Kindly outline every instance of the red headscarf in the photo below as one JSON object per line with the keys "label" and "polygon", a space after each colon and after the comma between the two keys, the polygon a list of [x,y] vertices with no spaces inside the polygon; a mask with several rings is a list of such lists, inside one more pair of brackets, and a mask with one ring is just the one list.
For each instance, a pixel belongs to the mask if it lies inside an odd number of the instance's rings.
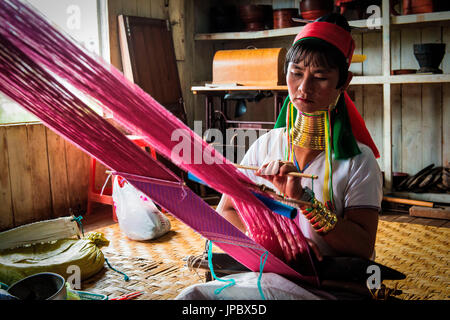
{"label": "red headscarf", "polygon": [[[350,32],[335,24],[321,21],[316,21],[306,25],[296,37],[293,43],[306,38],[316,38],[324,40],[337,48],[342,52],[346,59],[347,64],[350,65],[355,48],[355,44]],[[380,157],[379,152],[367,128],[363,119],[356,108],[353,102],[348,95],[346,91],[344,95],[353,135],[354,135],[357,140],[371,148],[376,158]]]}

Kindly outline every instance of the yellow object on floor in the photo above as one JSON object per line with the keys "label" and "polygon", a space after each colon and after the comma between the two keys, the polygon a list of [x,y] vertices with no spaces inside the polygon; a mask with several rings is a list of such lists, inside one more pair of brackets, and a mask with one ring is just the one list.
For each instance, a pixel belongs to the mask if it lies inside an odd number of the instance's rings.
{"label": "yellow object on floor", "polygon": [[414,299],[427,300],[450,300],[450,271],[449,250],[450,228],[437,227],[408,223],[389,222],[380,220],[379,224],[375,248],[376,252],[376,262],[383,264],[403,273],[407,276],[405,280],[391,281],[385,281],[383,282],[387,287],[392,288],[396,285],[403,293],[397,297],[406,300]]}

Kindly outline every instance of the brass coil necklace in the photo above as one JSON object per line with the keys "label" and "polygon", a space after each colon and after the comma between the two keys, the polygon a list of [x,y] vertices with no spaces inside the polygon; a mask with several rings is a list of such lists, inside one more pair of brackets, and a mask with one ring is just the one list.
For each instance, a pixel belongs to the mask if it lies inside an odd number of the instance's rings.
{"label": "brass coil necklace", "polygon": [[313,113],[306,113],[299,111],[296,121],[292,130],[292,143],[297,146],[314,150],[325,150],[325,113],[328,111],[317,111]]}

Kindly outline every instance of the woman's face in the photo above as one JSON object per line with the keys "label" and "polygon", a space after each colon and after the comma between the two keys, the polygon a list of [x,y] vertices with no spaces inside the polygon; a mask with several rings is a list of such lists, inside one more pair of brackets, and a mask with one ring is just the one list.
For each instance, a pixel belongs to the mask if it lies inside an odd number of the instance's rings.
{"label": "woman's face", "polygon": [[310,65],[304,66],[303,61],[297,62],[299,63],[289,62],[286,79],[287,83],[289,96],[291,101],[297,109],[303,112],[311,113],[323,109],[335,103],[339,95],[342,91],[342,88],[336,89],[339,78],[339,72],[337,68],[333,69]]}

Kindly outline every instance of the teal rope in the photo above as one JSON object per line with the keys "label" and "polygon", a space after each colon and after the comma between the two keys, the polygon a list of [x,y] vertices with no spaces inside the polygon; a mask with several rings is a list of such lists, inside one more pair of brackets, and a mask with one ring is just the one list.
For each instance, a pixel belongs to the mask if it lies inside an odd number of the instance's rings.
{"label": "teal rope", "polygon": [[[225,288],[232,286],[236,284],[236,281],[233,279],[222,279],[217,277],[214,272],[212,262],[212,240],[209,240],[208,259],[208,264],[212,275],[214,279],[223,282],[229,282],[229,283],[222,287],[215,290],[214,293],[217,295],[221,293]],[[266,300],[262,290],[261,281],[263,270],[269,254],[267,250],[261,255],[260,260],[260,269],[257,284],[259,292],[262,298],[262,300]],[[255,249],[255,248],[248,246],[243,245],[239,245],[239,246],[251,248]],[[228,242],[214,241],[217,242],[226,243]],[[228,244],[232,244],[234,243],[230,243]],[[260,250],[262,249],[258,249],[256,250]],[[238,244],[233,244],[236,245]]]}
{"label": "teal rope", "polygon": [[129,277],[123,272],[116,269],[111,266],[108,260],[108,259],[105,258],[105,262],[107,263],[108,267],[117,272],[123,275],[124,275],[124,281],[129,281]]}
{"label": "teal rope", "polygon": [[[261,255],[260,260],[260,272],[257,283],[259,292],[262,298],[262,300],[266,300],[266,299],[263,293],[261,285],[261,280],[263,272],[263,269],[267,260],[268,256],[268,251],[266,251]],[[264,256],[264,261],[263,259]]]}
{"label": "teal rope", "polygon": [[70,221],[76,221],[80,227],[80,228],[82,232],[83,237],[84,235],[84,231],[83,226],[81,222],[81,220],[84,218],[81,216],[77,216],[79,217],[75,217]]}
{"label": "teal rope", "polygon": [[212,275],[214,279],[223,282],[230,282],[221,288],[216,289],[214,292],[217,295],[221,293],[221,291],[228,287],[235,285],[235,283],[236,283],[234,279],[224,279],[218,278],[214,272],[212,262],[212,241],[209,241],[208,258],[208,264]]}

